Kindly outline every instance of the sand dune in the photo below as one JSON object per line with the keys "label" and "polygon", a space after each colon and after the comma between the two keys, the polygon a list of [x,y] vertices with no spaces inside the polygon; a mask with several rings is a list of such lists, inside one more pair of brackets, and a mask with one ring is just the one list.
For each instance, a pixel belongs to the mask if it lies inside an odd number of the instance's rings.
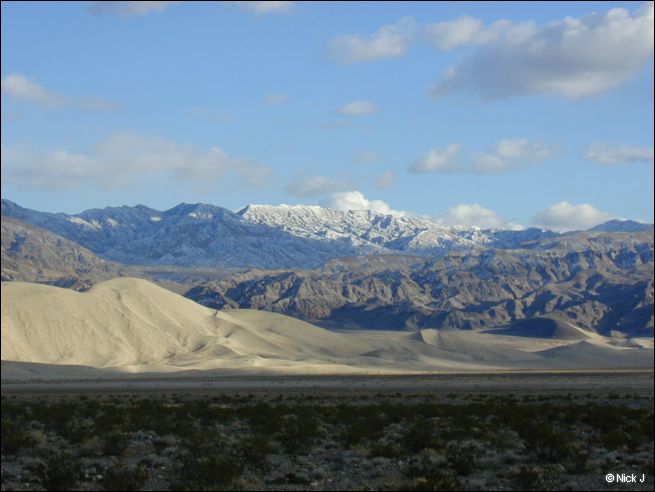
{"label": "sand dune", "polygon": [[541,338],[547,338],[567,340],[583,340],[593,338],[594,334],[573,325],[565,319],[559,319],[564,317],[558,317],[556,313],[552,313],[548,316],[518,320],[506,327],[497,329],[487,330],[486,333],[501,335]]}
{"label": "sand dune", "polygon": [[[143,280],[130,278],[120,278],[101,283],[82,293],[50,286],[16,282],[2,283],[2,378],[53,377],[91,377],[101,370],[108,374],[143,373],[168,373],[180,371],[210,371],[222,374],[303,374],[398,373],[436,371],[465,371],[629,367],[653,367],[652,344],[627,340],[616,341],[595,335],[575,336],[554,340],[470,332],[425,330],[411,333],[334,332],[279,314],[250,310],[215,311]],[[578,329],[567,330],[570,335]]]}

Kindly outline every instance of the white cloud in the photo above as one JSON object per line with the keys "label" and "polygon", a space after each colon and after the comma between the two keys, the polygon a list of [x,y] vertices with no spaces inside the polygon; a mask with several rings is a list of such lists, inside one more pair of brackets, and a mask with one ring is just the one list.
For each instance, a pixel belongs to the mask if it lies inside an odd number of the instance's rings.
{"label": "white cloud", "polygon": [[340,107],[337,111],[337,113],[343,116],[353,116],[355,117],[368,115],[374,113],[378,110],[377,106],[373,103],[368,101],[359,100],[350,102]]}
{"label": "white cloud", "polygon": [[92,3],[90,9],[92,13],[99,14],[112,13],[124,17],[130,17],[143,16],[153,12],[161,13],[170,6],[181,2],[178,1],[97,1]]}
{"label": "white cloud", "polygon": [[637,162],[644,162],[653,161],[654,157],[654,152],[653,148],[629,146],[616,146],[604,143],[593,143],[587,150],[584,155],[585,160],[607,165]]}
{"label": "white cloud", "polygon": [[405,55],[413,39],[416,23],[411,17],[404,17],[394,24],[382,26],[373,34],[368,37],[350,34],[337,36],[329,43],[329,49],[333,58],[338,62],[350,64],[389,58],[395,58]]}
{"label": "white cloud", "polygon": [[20,74],[11,74],[2,78],[1,83],[1,91],[11,97],[18,99],[36,103],[48,107],[56,107],[63,106],[66,102],[66,98],[60,94],[55,93],[47,90],[35,82]]}
{"label": "white cloud", "polygon": [[344,181],[332,178],[321,176],[317,176],[294,182],[288,185],[285,189],[288,193],[296,197],[315,197],[353,188],[350,184]]}
{"label": "white cloud", "polygon": [[472,172],[487,173],[498,173],[522,165],[540,162],[552,156],[554,152],[553,148],[548,146],[542,142],[530,142],[526,139],[505,139],[498,142],[491,151],[484,153],[478,153],[473,155],[473,160],[471,168]]}
{"label": "white cloud", "polygon": [[199,151],[191,147],[181,145],[173,141],[154,137],[144,137],[134,134],[124,133],[109,136],[84,153],[72,153],[65,150],[58,150],[49,154],[35,156],[25,153],[3,152],[2,176],[23,189],[73,189],[85,185],[94,185],[107,189],[128,185],[137,178],[164,175],[195,182],[203,186],[214,185],[219,179],[231,174],[240,178],[253,185],[262,185],[271,170],[252,161],[232,158],[219,148],[212,147],[205,151]]}
{"label": "white cloud", "polygon": [[245,9],[258,15],[272,13],[281,13],[288,12],[291,8],[294,2],[292,1],[274,1],[228,1],[227,4],[235,5]]}
{"label": "white cloud", "polygon": [[495,212],[476,204],[460,204],[448,209],[447,213],[435,218],[434,221],[439,224],[445,226],[478,227],[485,229],[501,229],[520,230],[524,228],[521,225],[513,222],[504,220]]}
{"label": "white cloud", "polygon": [[481,31],[482,25],[482,21],[466,15],[452,21],[439,22],[426,27],[426,33],[429,39],[441,50],[451,50],[465,44],[471,43]]}
{"label": "white cloud", "polygon": [[602,223],[615,218],[611,214],[599,210],[589,204],[571,204],[567,200],[553,205],[537,213],[533,218],[534,225],[559,231],[578,230],[588,229]]}
{"label": "white cloud", "polygon": [[442,79],[430,92],[436,97],[457,91],[470,91],[479,93],[483,99],[489,99],[534,94],[546,94],[577,98],[594,95],[619,85],[635,75],[653,55],[653,2],[648,2],[632,13],[623,8],[615,8],[603,13],[595,13],[578,18],[569,17],[540,27],[531,22],[518,24],[508,21],[498,21],[485,29],[471,18],[459,19],[450,23],[441,23],[431,28],[433,42],[442,49],[451,49],[466,43],[479,46],[475,52],[447,70]]}
{"label": "white cloud", "polygon": [[421,173],[454,172],[458,170],[457,160],[461,147],[459,144],[452,144],[440,149],[432,149],[423,157],[414,163],[408,166],[409,173]]}
{"label": "white cloud", "polygon": [[20,74],[11,74],[1,78],[1,89],[3,93],[12,98],[32,102],[49,108],[70,107],[78,109],[96,111],[115,111],[121,108],[120,103],[97,98],[92,98],[72,99],[60,94],[46,89],[37,83]]}
{"label": "white cloud", "polygon": [[376,181],[376,186],[382,189],[386,189],[390,187],[395,183],[397,178],[396,174],[392,171],[387,171],[380,176]]}
{"label": "white cloud", "polygon": [[275,94],[270,94],[266,96],[265,100],[266,104],[271,105],[276,105],[285,103],[289,100],[287,94],[281,93],[273,93]]}
{"label": "white cloud", "polygon": [[536,29],[534,22],[514,23],[507,20],[497,21],[485,28],[480,20],[467,15],[451,21],[441,22],[427,26],[425,30],[428,38],[439,50],[449,51],[467,45],[483,45],[501,41],[516,42],[529,37]]}
{"label": "white cloud", "polygon": [[380,200],[368,200],[360,191],[354,190],[349,191],[334,193],[330,199],[321,204],[326,207],[344,211],[351,210],[367,210],[386,215],[405,216],[409,215],[407,212],[394,210],[385,202]]}

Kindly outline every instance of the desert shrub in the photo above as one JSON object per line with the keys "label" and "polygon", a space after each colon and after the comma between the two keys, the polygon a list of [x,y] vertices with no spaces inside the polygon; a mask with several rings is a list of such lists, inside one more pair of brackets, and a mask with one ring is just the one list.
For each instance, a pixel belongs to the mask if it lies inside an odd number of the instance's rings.
{"label": "desert shrub", "polygon": [[384,442],[377,441],[370,446],[369,453],[370,458],[371,457],[398,458],[406,455],[403,449],[397,445],[392,443]]}
{"label": "desert shrub", "polygon": [[82,474],[80,463],[69,453],[63,452],[54,454],[47,458],[40,468],[40,472],[42,479],[42,484],[46,490],[61,491],[71,490],[77,486]]}
{"label": "desert shrub", "polygon": [[441,468],[427,462],[422,462],[417,464],[412,464],[403,470],[403,474],[407,477],[413,480],[412,484],[401,488],[401,490],[416,491],[456,491],[465,490],[464,485],[456,475],[450,470]]}
{"label": "desert shrub", "polygon": [[446,458],[449,466],[460,476],[469,476],[474,469],[476,462],[476,449],[471,445],[467,445],[462,447],[452,444],[446,448]]}
{"label": "desert shrub", "polygon": [[402,439],[402,444],[405,448],[414,453],[425,449],[438,447],[440,443],[435,434],[434,426],[427,420],[423,417],[418,417],[411,425],[405,434]]}
{"label": "desert shrub", "polygon": [[184,454],[181,459],[180,476],[180,480],[171,485],[171,490],[209,490],[224,489],[230,487],[236,479],[240,477],[243,471],[242,465],[236,460],[229,456],[223,455],[200,455],[194,452]]}
{"label": "desert shrub", "polygon": [[154,438],[152,442],[153,445],[157,454],[161,454],[166,448],[172,447],[176,445],[178,441],[176,437],[170,434],[166,435],[160,436]]}
{"label": "desert shrub", "polygon": [[25,424],[19,421],[17,423],[6,418],[3,418],[1,428],[1,446],[2,454],[15,454],[22,449],[32,447],[36,445],[36,440],[23,428]]}
{"label": "desert shrub", "polygon": [[119,430],[114,430],[108,434],[105,438],[105,442],[103,448],[104,452],[109,455],[120,455],[127,449],[129,442],[129,438],[128,434]]}
{"label": "desert shrub", "polygon": [[271,442],[267,435],[250,435],[241,441],[239,452],[240,456],[247,462],[256,467],[265,467],[267,455],[271,452]]}
{"label": "desert shrub", "polygon": [[111,491],[120,491],[139,490],[144,486],[148,479],[148,473],[145,467],[141,464],[130,467],[121,462],[116,462],[106,470],[100,484],[104,490]]}
{"label": "desert shrub", "polygon": [[94,421],[87,419],[72,418],[63,424],[60,430],[62,437],[66,438],[71,444],[78,444],[93,437],[96,434]]}
{"label": "desert shrub", "polygon": [[523,465],[517,469],[513,470],[510,476],[512,482],[516,490],[534,491],[545,490],[555,490],[559,481],[560,471],[557,467],[552,465],[546,466],[535,466]]}
{"label": "desert shrub", "polygon": [[303,407],[299,407],[294,413],[285,416],[282,420],[282,430],[277,436],[277,440],[282,444],[287,452],[293,452],[305,448],[311,444],[317,439],[322,436],[322,433],[317,420]]}
{"label": "desert shrub", "polygon": [[253,428],[259,434],[272,435],[280,431],[282,427],[281,419],[283,415],[290,412],[289,408],[279,405],[273,406],[265,402],[260,402],[245,407],[239,410],[239,417],[248,421]]}

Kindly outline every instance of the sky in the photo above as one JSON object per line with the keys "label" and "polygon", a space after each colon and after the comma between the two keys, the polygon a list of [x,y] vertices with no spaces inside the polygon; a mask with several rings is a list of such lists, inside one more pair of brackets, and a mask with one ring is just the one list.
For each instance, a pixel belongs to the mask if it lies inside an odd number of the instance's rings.
{"label": "sky", "polygon": [[587,228],[616,217],[653,222],[653,2],[272,2],[2,2],[1,66],[2,88],[2,197],[41,211],[77,213],[89,208],[143,204],[163,211],[180,203],[212,203],[235,211],[248,204],[309,204],[430,218],[445,225],[517,228],[535,226],[563,230]]}

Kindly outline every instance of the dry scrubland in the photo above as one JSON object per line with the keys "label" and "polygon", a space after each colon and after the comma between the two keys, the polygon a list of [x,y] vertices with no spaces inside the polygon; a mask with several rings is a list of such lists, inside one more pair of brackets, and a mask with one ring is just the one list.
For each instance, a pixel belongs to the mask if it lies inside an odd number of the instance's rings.
{"label": "dry scrubland", "polygon": [[[453,377],[446,377],[442,391],[435,387],[418,391],[420,377],[404,390],[392,390],[390,385],[357,390],[357,380],[351,381],[352,389],[267,389],[262,386],[249,393],[238,390],[73,394],[15,393],[2,392],[2,490],[128,489],[211,490],[337,490],[346,489],[369,490],[653,490],[653,403],[652,372],[616,377],[584,376],[574,385],[577,375],[563,375],[547,379],[514,376],[491,392],[485,388],[484,378],[465,388]],[[645,484],[608,486],[603,478],[608,472],[646,474]]]}
{"label": "dry scrubland", "polygon": [[[113,279],[82,293],[54,287],[14,282],[2,284],[2,490],[135,490],[219,490],[223,489],[268,490],[536,490],[653,489],[653,339],[605,337],[569,326],[566,338],[541,339],[467,332],[333,332],[278,314],[248,310],[214,311],[140,279]],[[648,474],[644,484],[608,486],[603,478],[608,473]],[[588,372],[588,368],[605,368],[605,372]]]}

